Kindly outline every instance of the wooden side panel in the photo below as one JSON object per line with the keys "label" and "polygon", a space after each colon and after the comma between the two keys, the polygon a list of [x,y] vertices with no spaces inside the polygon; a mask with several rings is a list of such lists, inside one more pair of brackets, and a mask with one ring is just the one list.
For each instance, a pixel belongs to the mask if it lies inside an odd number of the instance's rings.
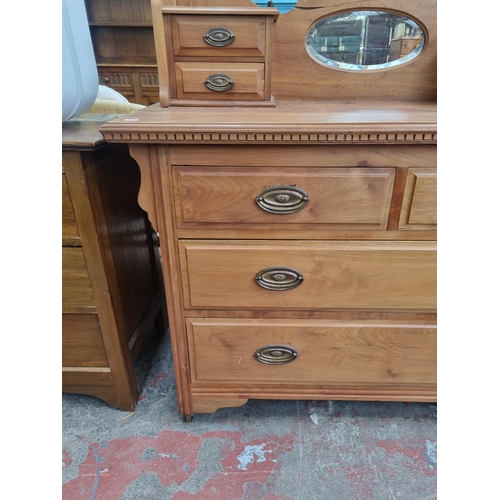
{"label": "wooden side panel", "polygon": [[[221,63],[183,62],[175,64],[177,92],[177,99],[200,99],[217,100],[221,99],[240,100],[263,100],[264,94],[264,63]],[[213,91],[206,87],[205,81],[210,75],[223,74],[228,76],[233,80],[234,84],[228,91]]]}
{"label": "wooden side panel", "polygon": [[146,214],[138,204],[137,200],[141,182],[139,166],[129,155],[127,147],[115,146],[94,152],[95,167],[87,172],[90,194],[93,202],[94,216],[99,227],[103,245],[108,284],[112,295],[115,312],[120,329],[120,335],[124,336],[129,344],[148,310],[155,301],[160,292],[158,270],[160,264],[155,259],[155,247],[159,247],[157,239],[153,240],[153,233]]}
{"label": "wooden side panel", "polygon": [[[198,58],[211,56],[220,57],[264,57],[266,45],[266,26],[265,17],[249,16],[227,16],[172,15],[172,31],[174,56],[194,56]],[[204,41],[204,35],[212,28],[222,28],[230,31],[234,36],[233,42],[226,46],[213,46]]]}
{"label": "wooden side panel", "polygon": [[[268,223],[283,224],[333,224],[352,229],[386,229],[395,174],[395,169],[370,169],[364,168],[340,169],[258,168],[249,169],[190,167],[175,167],[173,172],[176,189],[176,204],[178,224],[182,226],[192,223],[221,223],[234,224],[239,223],[264,224]],[[298,188],[302,190],[309,200],[298,212],[278,214],[265,210],[256,203],[256,199],[262,189],[271,186],[288,186],[292,189]],[[290,196],[285,193],[285,206],[288,198],[296,193],[291,191]]]}
{"label": "wooden side panel", "polygon": [[[180,240],[179,245],[183,275],[184,300],[187,308],[298,309],[320,309],[436,310],[436,242],[349,242],[333,241],[317,242],[295,241],[274,242],[270,241],[210,241]],[[285,267],[300,271],[304,280],[292,290],[269,290],[259,285],[256,280],[257,273],[271,267]]]}
{"label": "wooden side panel", "polygon": [[93,314],[62,314],[62,367],[104,367],[108,366],[108,361],[100,327],[97,315]]}
{"label": "wooden side panel", "polygon": [[81,240],[76,220],[74,211],[69,192],[66,178],[64,174],[62,177],[62,246],[81,246]]}
{"label": "wooden side panel", "polygon": [[[223,319],[189,319],[187,321],[190,350],[191,371],[194,385],[200,383],[281,384],[361,384],[436,384],[436,326],[396,325],[366,322],[303,320],[245,320]],[[294,360],[286,364],[278,365],[263,364],[254,357],[255,350],[268,345],[292,346],[299,353]]]}
{"label": "wooden side panel", "polygon": [[74,247],[76,248],[62,248],[62,304],[63,312],[95,312],[95,303],[91,284],[82,248]]}
{"label": "wooden side panel", "polygon": [[411,229],[435,230],[437,226],[437,169],[410,168],[408,173],[403,200],[399,225],[399,229]]}

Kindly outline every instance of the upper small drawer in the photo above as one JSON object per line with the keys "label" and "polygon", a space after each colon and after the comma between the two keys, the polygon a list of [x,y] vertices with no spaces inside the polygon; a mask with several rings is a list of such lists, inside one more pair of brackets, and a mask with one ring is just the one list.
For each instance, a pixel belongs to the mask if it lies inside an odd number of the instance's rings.
{"label": "upper small drawer", "polygon": [[215,56],[234,57],[264,57],[266,52],[266,16],[192,15],[173,15],[171,20],[173,51],[174,56],[185,57],[211,57]]}
{"label": "upper small drawer", "polygon": [[343,229],[366,230],[385,230],[387,226],[395,175],[395,168],[272,168],[268,167],[248,168],[222,167],[218,168],[178,166],[173,169],[175,184],[177,221],[180,227],[195,223],[214,224],[333,224]]}

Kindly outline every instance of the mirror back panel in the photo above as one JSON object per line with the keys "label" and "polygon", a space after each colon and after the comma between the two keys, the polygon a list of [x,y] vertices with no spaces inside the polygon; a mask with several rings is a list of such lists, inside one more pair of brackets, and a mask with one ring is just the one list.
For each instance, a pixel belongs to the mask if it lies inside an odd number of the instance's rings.
{"label": "mirror back panel", "polygon": [[[285,14],[280,15],[275,25],[273,55],[272,94],[276,100],[314,100],[337,101],[365,100],[372,101],[436,101],[437,46],[436,0],[356,0],[299,0],[295,8]],[[425,39],[425,47],[412,59],[391,67],[379,67],[358,71],[347,70],[340,65],[329,66],[313,58],[308,51],[306,41],[312,27],[323,19],[343,13],[357,11],[375,11],[380,10],[413,19],[422,29]],[[392,48],[394,52],[397,41]],[[393,39],[400,38],[392,35]]]}

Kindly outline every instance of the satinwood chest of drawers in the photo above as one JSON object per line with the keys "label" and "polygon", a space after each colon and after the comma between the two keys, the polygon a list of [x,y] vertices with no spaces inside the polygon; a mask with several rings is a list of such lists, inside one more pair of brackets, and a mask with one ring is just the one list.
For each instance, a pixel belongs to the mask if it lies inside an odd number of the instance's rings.
{"label": "satinwood chest of drawers", "polygon": [[[399,2],[409,19],[417,18],[425,34],[425,50],[407,62],[370,72],[334,69],[313,59],[303,43],[315,22],[352,7],[338,2],[303,0],[295,10],[278,17],[243,0],[229,8],[222,2],[153,2],[157,51],[163,59],[164,101],[108,123],[100,129],[108,142],[126,142],[141,171],[140,203],[160,235],[180,412],[188,419],[196,412],[212,412],[222,407],[242,405],[250,398],[436,401],[436,181],[435,6],[428,2]],[[192,75],[200,70],[203,88],[210,89],[210,72],[232,79],[238,101],[232,107],[230,96],[219,106],[195,93],[191,102],[179,99],[179,84]],[[237,89],[240,64],[263,64],[273,97],[244,101]],[[242,29],[242,42],[229,54],[230,43],[217,61],[212,48],[181,35],[190,24],[204,32],[220,28],[222,36]],[[359,1],[359,8],[373,9],[374,5]],[[298,87],[303,71],[309,77]],[[216,89],[218,102],[225,92]]]}

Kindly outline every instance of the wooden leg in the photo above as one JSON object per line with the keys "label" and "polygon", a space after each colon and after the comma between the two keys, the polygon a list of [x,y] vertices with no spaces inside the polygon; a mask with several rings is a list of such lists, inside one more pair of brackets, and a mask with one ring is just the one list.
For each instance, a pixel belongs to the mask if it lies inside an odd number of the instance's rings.
{"label": "wooden leg", "polygon": [[154,320],[154,325],[159,329],[162,334],[165,334],[169,326],[167,309],[165,305],[162,305],[159,310]]}
{"label": "wooden leg", "polygon": [[183,421],[186,422],[191,422],[193,419],[193,414],[189,414],[191,415],[183,415]]}

